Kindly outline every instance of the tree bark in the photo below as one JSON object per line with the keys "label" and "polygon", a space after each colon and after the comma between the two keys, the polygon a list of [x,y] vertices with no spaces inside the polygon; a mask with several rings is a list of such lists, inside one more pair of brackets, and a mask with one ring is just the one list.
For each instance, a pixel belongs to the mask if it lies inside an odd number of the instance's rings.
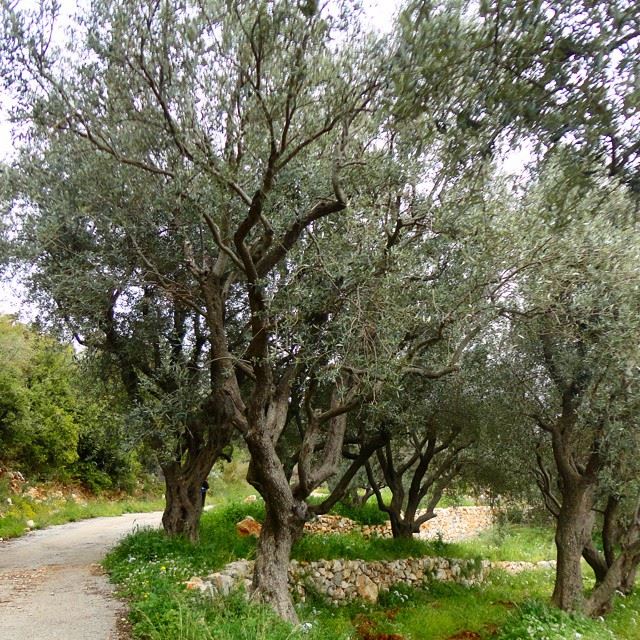
{"label": "tree bark", "polygon": [[297,518],[285,504],[274,505],[272,501],[268,509],[259,540],[253,578],[254,598],[269,605],[284,619],[295,624],[298,620],[289,591],[288,574],[292,545],[302,535],[304,520]]}
{"label": "tree bark", "polygon": [[638,563],[636,563],[627,570],[623,576],[620,587],[621,592],[625,595],[630,595],[634,591],[636,580],[637,575]]}
{"label": "tree bark", "polygon": [[201,494],[201,487],[208,474],[208,470],[204,473],[189,473],[181,469],[177,463],[162,466],[165,478],[165,490],[166,502],[162,520],[163,527],[166,533],[171,536],[181,535],[192,541],[197,541],[199,534],[199,524],[203,506],[203,502]]}
{"label": "tree bark", "polygon": [[397,539],[410,539],[413,537],[414,529],[414,520],[400,517],[394,511],[389,513],[392,532],[393,537]]}
{"label": "tree bark", "polygon": [[593,516],[592,512],[593,500],[591,487],[577,486],[563,491],[563,500],[558,516],[555,538],[557,553],[556,580],[552,597],[552,602],[561,609],[567,611],[583,611],[584,605],[584,597],[581,566],[581,559],[585,548],[590,541],[593,525]]}
{"label": "tree bark", "polygon": [[247,479],[259,492],[265,501],[266,514],[258,543],[253,579],[253,598],[270,606],[285,620],[295,624],[299,621],[288,589],[288,571],[293,543],[301,536],[307,515],[307,506],[305,502],[295,499],[283,468],[276,452],[275,446],[268,434],[253,431],[244,436],[252,456]]}
{"label": "tree bark", "polygon": [[606,561],[603,554],[595,547],[592,540],[589,540],[583,551],[583,557],[590,566],[594,572],[596,582],[596,586],[603,582],[609,569],[609,566]]}
{"label": "tree bark", "polygon": [[611,610],[613,598],[615,594],[624,584],[628,585],[629,578],[634,575],[638,564],[638,558],[623,552],[614,562],[609,569],[605,578],[593,591],[587,600],[585,606],[585,613],[592,617],[606,614]]}

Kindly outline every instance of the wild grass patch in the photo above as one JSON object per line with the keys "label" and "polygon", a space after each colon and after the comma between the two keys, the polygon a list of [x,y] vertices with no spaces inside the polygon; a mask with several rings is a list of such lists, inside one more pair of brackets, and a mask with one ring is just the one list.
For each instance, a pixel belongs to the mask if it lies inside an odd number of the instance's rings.
{"label": "wild grass patch", "polygon": [[111,496],[102,495],[80,500],[69,497],[53,498],[37,501],[25,495],[2,492],[0,496],[0,538],[8,539],[21,536],[28,531],[27,521],[33,521],[33,528],[38,529],[94,517],[115,516],[125,513],[147,512],[163,509],[164,501],[156,495],[115,499]]}

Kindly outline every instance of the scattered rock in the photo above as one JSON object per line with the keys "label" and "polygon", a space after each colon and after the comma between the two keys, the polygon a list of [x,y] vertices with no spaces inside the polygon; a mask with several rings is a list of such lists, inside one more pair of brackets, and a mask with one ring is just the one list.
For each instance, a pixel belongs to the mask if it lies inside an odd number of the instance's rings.
{"label": "scattered rock", "polygon": [[247,537],[252,535],[256,537],[259,537],[261,530],[261,526],[252,516],[247,516],[241,521],[236,524],[236,530],[238,534],[242,537]]}
{"label": "scattered rock", "polygon": [[211,584],[215,593],[222,595],[228,595],[233,588],[236,584],[236,582],[232,576],[222,573],[211,575]]}
{"label": "scattered rock", "polygon": [[29,529],[33,529],[35,527],[35,523],[32,519],[26,521],[26,525]]}
{"label": "scattered rock", "polygon": [[0,479],[4,479],[8,480],[9,488],[10,491],[17,494],[21,492],[23,484],[26,482],[24,476],[18,471],[12,471],[5,468],[0,468]]}
{"label": "scattered rock", "polygon": [[248,504],[255,503],[257,500],[257,496],[253,494],[249,495],[242,501],[246,504]]}

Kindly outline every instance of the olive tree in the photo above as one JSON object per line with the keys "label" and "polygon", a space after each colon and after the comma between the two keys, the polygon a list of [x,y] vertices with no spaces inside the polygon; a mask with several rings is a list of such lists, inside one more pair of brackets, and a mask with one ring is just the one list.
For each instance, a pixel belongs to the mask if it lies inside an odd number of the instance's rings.
{"label": "olive tree", "polygon": [[[640,239],[633,223],[623,222],[635,204],[626,190],[596,171],[597,177],[587,177],[570,154],[568,161],[551,163],[544,178],[530,192],[527,206],[544,212],[538,233],[548,235],[549,243],[539,256],[539,267],[521,281],[518,294],[504,310],[511,319],[515,346],[514,377],[524,415],[531,421],[541,445],[550,447],[551,457],[545,457],[543,447],[538,453],[538,479],[548,507],[557,520],[556,539],[558,558],[553,602],[565,610],[583,610],[595,616],[608,609],[615,590],[626,584],[640,559],[639,526],[637,515],[637,470],[625,450],[638,438],[637,407],[638,398],[637,337],[638,302],[636,269]],[[585,600],[580,562],[583,553],[596,572],[597,586]],[[605,553],[600,555],[593,540],[597,511],[603,512]]]}
{"label": "olive tree", "polygon": [[[435,510],[445,491],[460,474],[464,466],[471,463],[470,449],[481,433],[482,409],[482,397],[474,397],[473,389],[465,386],[464,374],[451,378],[445,378],[436,383],[415,384],[412,394],[402,399],[409,404],[390,403],[388,420],[398,422],[397,426],[388,429],[385,445],[377,450],[372,461],[366,464],[368,479],[380,509],[389,515],[393,536],[407,538],[419,532],[421,525],[436,516]],[[381,485],[387,487],[392,495],[387,504],[381,492]]]}

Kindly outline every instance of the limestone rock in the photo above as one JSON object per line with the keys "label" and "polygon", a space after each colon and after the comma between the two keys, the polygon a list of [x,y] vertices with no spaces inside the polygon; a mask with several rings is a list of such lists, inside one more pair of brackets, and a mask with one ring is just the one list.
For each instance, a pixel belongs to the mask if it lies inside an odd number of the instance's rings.
{"label": "limestone rock", "polygon": [[236,524],[236,530],[238,534],[242,537],[247,537],[252,535],[256,537],[259,537],[261,530],[261,526],[252,516],[248,516]]}
{"label": "limestone rock", "polygon": [[235,579],[240,580],[249,578],[253,572],[253,562],[246,560],[240,560],[228,564],[224,569],[224,573],[231,576]]}
{"label": "limestone rock", "polygon": [[184,583],[187,590],[198,590],[202,591],[206,589],[206,585],[202,578],[195,576]]}
{"label": "limestone rock", "polygon": [[367,601],[375,603],[378,598],[378,586],[367,576],[361,573],[356,580],[356,590],[359,597]]}
{"label": "limestone rock", "polygon": [[224,573],[213,574],[211,584],[215,592],[221,595],[228,595],[233,588],[236,584],[236,582],[232,576]]}

